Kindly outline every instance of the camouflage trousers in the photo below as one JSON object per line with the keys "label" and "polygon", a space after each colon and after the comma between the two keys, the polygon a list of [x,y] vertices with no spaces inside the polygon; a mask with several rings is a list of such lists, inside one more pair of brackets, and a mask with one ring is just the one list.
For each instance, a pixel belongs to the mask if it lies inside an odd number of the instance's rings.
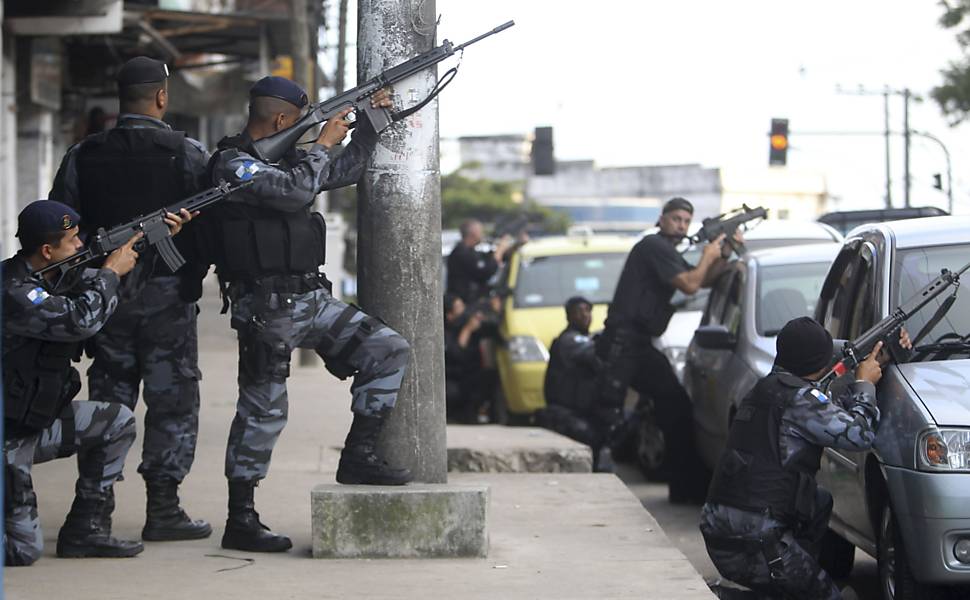
{"label": "camouflage trousers", "polygon": [[147,479],[169,478],[181,482],[192,467],[197,442],[200,401],[198,359],[197,308],[195,303],[185,303],[179,299],[177,276],[152,277],[135,297],[122,301],[115,313],[97,335],[87,343],[94,362],[87,372],[90,398],[97,401],[121,403],[133,410],[137,402],[141,384],[146,410],[141,463],[137,470]]}
{"label": "camouflage trousers", "polygon": [[819,544],[826,530],[832,507],[832,497],[828,492],[819,488],[816,495],[816,509],[811,518],[794,529],[762,513],[757,513],[709,503],[703,507],[700,527],[710,558],[723,577],[752,589],[764,598],[792,600],[837,600],[842,597],[840,591],[826,571],[818,563]]}
{"label": "camouflage trousers", "polygon": [[240,292],[236,286],[229,289],[232,302],[232,327],[237,330],[239,339],[238,399],[236,413],[230,428],[225,464],[226,477],[231,480],[258,480],[266,477],[273,448],[287,421],[288,401],[286,384],[292,351],[296,348],[314,349],[326,363],[327,369],[342,379],[353,375],[351,410],[366,417],[384,414],[394,407],[409,359],[409,345],[403,337],[376,319],[333,297],[324,289],[301,293]]}
{"label": "camouflage trousers", "polygon": [[48,428],[36,434],[4,441],[5,477],[5,503],[4,542],[8,564],[29,565],[36,561],[43,551],[43,540],[31,476],[32,465],[77,454],[79,476],[74,490],[78,496],[99,494],[110,488],[121,476],[125,458],[136,436],[135,418],[130,409],[120,404],[85,401],[74,401],[65,410],[72,410],[74,433],[64,430],[72,424],[72,419],[59,418]]}

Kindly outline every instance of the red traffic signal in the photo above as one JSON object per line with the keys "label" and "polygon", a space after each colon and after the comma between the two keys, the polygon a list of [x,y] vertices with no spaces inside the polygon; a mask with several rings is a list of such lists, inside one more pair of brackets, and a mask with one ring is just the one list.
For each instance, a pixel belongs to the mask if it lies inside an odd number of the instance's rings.
{"label": "red traffic signal", "polygon": [[785,166],[787,161],[788,139],[788,119],[772,119],[771,126],[769,156],[769,165],[774,166]]}

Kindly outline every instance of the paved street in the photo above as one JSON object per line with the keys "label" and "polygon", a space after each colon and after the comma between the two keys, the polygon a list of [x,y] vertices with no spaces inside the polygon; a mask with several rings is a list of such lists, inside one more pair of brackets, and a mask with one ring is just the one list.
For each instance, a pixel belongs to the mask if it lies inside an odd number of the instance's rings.
{"label": "paved street", "polygon": [[[667,501],[667,484],[646,481],[637,468],[625,464],[619,466],[617,474],[640,500],[643,505],[654,517],[663,529],[671,541],[688,559],[694,567],[709,584],[718,580],[719,576],[706,552],[703,541],[697,526],[699,507],[694,506],[672,505]],[[849,579],[838,583],[842,585],[851,585],[861,600],[880,600],[878,587],[876,561],[862,551],[857,550],[854,569]]]}

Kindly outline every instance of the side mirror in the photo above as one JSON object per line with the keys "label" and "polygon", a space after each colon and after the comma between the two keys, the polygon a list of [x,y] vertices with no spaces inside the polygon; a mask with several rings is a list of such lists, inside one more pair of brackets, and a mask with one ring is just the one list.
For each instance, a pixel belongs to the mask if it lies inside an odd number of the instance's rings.
{"label": "side mirror", "polygon": [[723,325],[706,325],[698,328],[693,335],[699,347],[709,350],[729,350],[734,348],[737,341],[736,336],[732,333]]}

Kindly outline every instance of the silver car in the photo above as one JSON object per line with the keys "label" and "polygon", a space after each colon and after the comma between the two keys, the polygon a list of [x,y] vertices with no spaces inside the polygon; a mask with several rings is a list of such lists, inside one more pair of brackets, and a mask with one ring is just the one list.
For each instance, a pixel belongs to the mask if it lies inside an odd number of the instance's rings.
{"label": "silver car", "polygon": [[[886,367],[876,393],[881,415],[875,446],[870,452],[855,453],[825,449],[818,482],[833,493],[835,505],[829,533],[823,552],[834,576],[850,571],[855,545],[877,559],[881,590],[885,599],[925,599],[938,597],[940,584],[970,584],[970,344],[970,290],[958,290],[952,307],[917,345],[915,356],[906,363]],[[970,217],[935,217],[864,226],[851,231],[827,277],[816,310],[816,317],[836,339],[852,339],[911,297],[944,269],[957,270],[970,261]],[[906,327],[913,337],[931,320],[947,293],[908,320]],[[921,346],[937,342],[952,342],[946,352],[919,351]]]}
{"label": "silver car", "polygon": [[769,372],[775,356],[775,337],[783,325],[792,318],[812,315],[828,268],[839,251],[840,244],[831,243],[771,249],[751,253],[731,264],[729,270],[722,274],[712,288],[701,322],[687,350],[683,382],[693,402],[695,435],[699,453],[707,466],[713,469],[724,449],[730,424],[740,402],[757,381]]}

